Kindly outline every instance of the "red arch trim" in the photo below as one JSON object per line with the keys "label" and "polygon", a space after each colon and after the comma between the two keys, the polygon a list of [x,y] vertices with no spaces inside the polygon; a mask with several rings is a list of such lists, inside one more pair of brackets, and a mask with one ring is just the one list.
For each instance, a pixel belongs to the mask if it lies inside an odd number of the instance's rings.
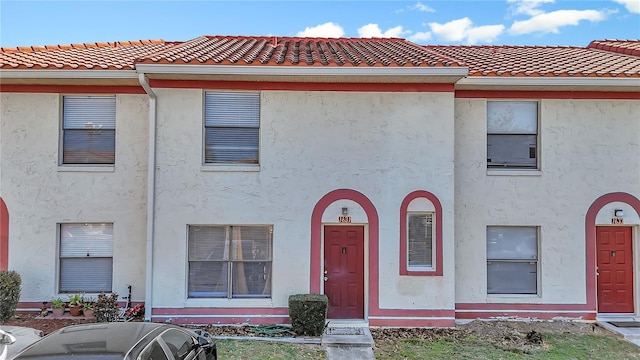
{"label": "red arch trim", "polygon": [[8,245],[9,239],[8,235],[9,229],[9,215],[8,210],[5,203],[1,197],[0,200],[0,270],[8,270]]}
{"label": "red arch trim", "polygon": [[[402,202],[400,209],[400,275],[429,276],[443,276],[443,265],[442,261],[443,256],[442,241],[442,206],[438,198],[433,194],[427,191],[421,190],[416,190],[407,195]],[[407,243],[406,239],[407,233],[407,213],[410,202],[417,198],[425,198],[432,202],[435,208],[435,240],[436,262],[436,268],[432,271],[409,271],[407,268]]]}
{"label": "red arch trim", "polygon": [[321,250],[322,240],[322,215],[328,206],[335,201],[344,199],[353,201],[359,204],[363,209],[367,215],[369,227],[368,229],[369,249],[369,297],[370,309],[378,309],[378,296],[379,292],[378,285],[379,274],[378,270],[379,262],[379,251],[378,247],[379,239],[379,221],[377,212],[372,202],[364,195],[357,191],[349,189],[337,189],[326,194],[318,201],[313,210],[311,220],[310,282],[310,293],[320,293],[321,267],[320,262],[322,258]]}
{"label": "red arch trim", "polygon": [[630,194],[622,192],[616,192],[603,195],[594,201],[588,210],[585,219],[586,253],[586,266],[587,308],[596,310],[596,223],[596,217],[601,208],[612,202],[622,202],[627,204],[634,208],[637,213],[640,214],[640,200],[634,196]]}

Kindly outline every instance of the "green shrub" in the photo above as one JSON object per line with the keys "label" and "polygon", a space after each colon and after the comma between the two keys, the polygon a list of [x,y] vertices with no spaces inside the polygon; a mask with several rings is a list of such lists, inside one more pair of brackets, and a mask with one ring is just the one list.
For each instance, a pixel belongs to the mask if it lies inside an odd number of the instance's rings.
{"label": "green shrub", "polygon": [[14,316],[20,296],[21,290],[21,278],[18,272],[2,270],[0,273],[0,322],[6,322]]}
{"label": "green shrub", "polygon": [[118,294],[114,293],[108,294],[102,293],[98,295],[98,299],[94,305],[94,316],[97,322],[112,322],[118,320],[119,311],[118,302]]}
{"label": "green shrub", "polygon": [[289,296],[289,315],[293,331],[298,335],[321,336],[324,330],[328,307],[328,297],[323,294],[298,294]]}

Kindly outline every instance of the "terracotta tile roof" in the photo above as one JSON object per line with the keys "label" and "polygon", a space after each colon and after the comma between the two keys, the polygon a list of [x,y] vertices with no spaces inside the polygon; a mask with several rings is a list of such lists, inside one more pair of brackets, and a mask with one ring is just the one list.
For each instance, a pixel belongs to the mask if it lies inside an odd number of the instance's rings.
{"label": "terracotta tile roof", "polygon": [[126,70],[131,70],[135,69],[134,63],[135,59],[172,47],[175,43],[168,43],[163,40],[138,40],[136,41],[129,41],[46,46],[19,47],[13,48],[0,47],[0,69],[65,69]]}
{"label": "terracotta tile roof", "polygon": [[461,66],[457,61],[440,56],[403,39],[393,38],[319,38],[224,36],[202,36],[140,60],[140,63],[171,64],[267,65],[305,66]]}
{"label": "terracotta tile roof", "polygon": [[591,42],[588,46],[588,48],[601,50],[608,51],[630,55],[636,56],[640,56],[640,40],[595,40]]}
{"label": "terracotta tile roof", "polygon": [[32,47],[0,48],[0,69],[93,69],[134,70],[136,64],[242,65],[301,66],[397,67],[468,66],[470,76],[539,77],[640,77],[640,40],[595,40],[587,47],[509,46],[420,46],[403,39],[393,38],[313,38],[258,36],[203,36],[184,42],[166,42],[162,40],[147,40]]}
{"label": "terracotta tile roof", "polygon": [[[598,42],[592,42],[593,46],[587,48],[577,47],[521,46],[424,46],[428,49],[441,55],[450,57],[466,64],[469,68],[469,76],[540,77],[640,77],[640,57],[625,54],[621,51],[613,50],[601,51],[600,47],[615,46],[604,40],[603,45]],[[640,46],[640,40],[635,40],[616,45],[615,49],[628,48],[634,48]]]}

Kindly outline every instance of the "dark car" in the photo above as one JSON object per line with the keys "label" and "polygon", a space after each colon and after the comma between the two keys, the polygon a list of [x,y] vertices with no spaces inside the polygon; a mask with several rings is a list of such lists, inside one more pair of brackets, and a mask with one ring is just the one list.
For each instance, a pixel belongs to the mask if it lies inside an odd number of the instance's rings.
{"label": "dark car", "polygon": [[13,359],[19,359],[60,360],[64,359],[85,360],[211,360],[217,359],[216,345],[212,337],[206,332],[199,330],[193,330],[173,325],[144,322],[116,322],[112,323],[100,323],[68,326],[50,334],[32,344],[16,355]]}

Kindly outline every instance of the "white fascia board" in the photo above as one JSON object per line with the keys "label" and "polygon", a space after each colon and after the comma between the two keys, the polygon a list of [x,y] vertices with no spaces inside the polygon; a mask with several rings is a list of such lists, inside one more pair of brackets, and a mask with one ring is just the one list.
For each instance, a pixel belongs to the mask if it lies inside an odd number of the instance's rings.
{"label": "white fascia board", "polygon": [[18,69],[9,69],[5,70],[0,70],[0,78],[15,79],[99,79],[137,79],[139,74],[134,70],[40,70]]}
{"label": "white fascia board", "polygon": [[468,75],[468,67],[463,67],[359,67],[348,66],[343,67],[325,66],[321,67],[309,66],[267,66],[219,65],[184,65],[162,64],[137,64],[136,69],[139,73],[156,74],[179,74],[202,75],[251,75],[274,76],[458,76],[462,77]]}
{"label": "white fascia board", "polygon": [[525,78],[523,77],[510,77],[506,78],[500,77],[467,77],[458,81],[455,85],[488,86],[620,86],[631,87],[636,86],[640,87],[640,78],[595,78],[591,77],[575,78],[560,77],[556,78],[540,77]]}

